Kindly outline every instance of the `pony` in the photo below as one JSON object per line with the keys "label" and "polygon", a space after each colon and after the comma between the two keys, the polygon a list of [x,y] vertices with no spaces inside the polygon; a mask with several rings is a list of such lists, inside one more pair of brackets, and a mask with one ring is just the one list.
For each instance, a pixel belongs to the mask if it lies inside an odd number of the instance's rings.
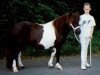
{"label": "pony", "polygon": [[[60,56],[60,51],[63,44],[64,44],[68,34],[72,29],[78,26],[79,26],[79,21],[80,19],[79,14],[75,13],[67,13],[51,21],[44,24],[40,24],[32,22],[26,21],[22,21],[18,23],[17,23],[11,28],[9,33],[9,37],[6,37],[10,40],[7,41],[8,43],[6,54],[6,61],[7,59],[6,65],[8,69],[12,69],[14,72],[18,72],[19,67],[20,68],[24,68],[24,65],[22,64],[21,57],[21,51],[24,50],[26,45],[29,45],[35,48],[43,49],[47,49],[52,48],[52,51],[50,59],[48,63],[49,68],[54,66],[53,63],[54,56],[56,56],[56,62],[55,67],[62,70],[63,69],[59,62]],[[78,28],[77,30],[79,30]]]}

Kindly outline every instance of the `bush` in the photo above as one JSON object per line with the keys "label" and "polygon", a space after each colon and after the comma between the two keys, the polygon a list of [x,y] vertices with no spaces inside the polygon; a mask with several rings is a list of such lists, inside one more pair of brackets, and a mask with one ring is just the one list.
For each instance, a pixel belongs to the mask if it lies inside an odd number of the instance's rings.
{"label": "bush", "polygon": [[92,42],[92,49],[93,53],[100,53],[100,30],[95,30],[97,31],[94,31]]}
{"label": "bush", "polygon": [[80,44],[76,39],[73,33],[73,31],[71,31],[68,36],[64,45],[63,46],[61,51],[61,55],[68,55],[66,56],[71,55],[76,55],[80,53]]}

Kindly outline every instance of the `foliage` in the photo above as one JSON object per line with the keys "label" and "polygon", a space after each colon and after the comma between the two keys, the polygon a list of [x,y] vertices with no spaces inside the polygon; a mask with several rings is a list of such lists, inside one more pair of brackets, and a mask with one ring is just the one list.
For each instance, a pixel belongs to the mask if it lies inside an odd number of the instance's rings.
{"label": "foliage", "polygon": [[[68,36],[64,45],[62,48],[61,53],[63,55],[76,55],[80,53],[80,44],[76,39],[73,33],[73,31],[71,31]],[[78,37],[78,36],[77,35],[77,37]]]}
{"label": "foliage", "polygon": [[[39,3],[36,8],[36,11],[35,11],[37,19],[36,18],[36,22],[41,23],[49,22],[50,21],[54,19],[59,15],[55,14],[53,9],[43,4]],[[39,8],[39,9],[38,10],[38,8]]]}
{"label": "foliage", "polygon": [[100,30],[98,30],[94,31],[94,32],[92,40],[92,47],[93,53],[97,53],[100,52],[100,40],[99,42],[100,38]]}

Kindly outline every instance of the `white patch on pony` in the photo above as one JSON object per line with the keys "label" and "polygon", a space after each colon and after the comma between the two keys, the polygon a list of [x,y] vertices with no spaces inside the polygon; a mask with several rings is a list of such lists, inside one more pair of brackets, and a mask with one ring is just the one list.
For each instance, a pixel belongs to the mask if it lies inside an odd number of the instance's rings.
{"label": "white patch on pony", "polygon": [[14,72],[18,72],[18,70],[16,64],[16,60],[14,58],[12,67]]}
{"label": "white patch on pony", "polygon": [[53,60],[56,53],[56,48],[53,48],[53,52],[52,53],[49,61],[48,64],[49,67],[53,67]]}
{"label": "white patch on pony", "polygon": [[18,65],[22,67],[23,67],[23,65],[21,59],[21,50],[18,55]]}
{"label": "white patch on pony", "polygon": [[61,70],[63,69],[62,66],[58,63],[56,63],[55,67]]}
{"label": "white patch on pony", "polygon": [[53,21],[49,22],[45,24],[39,24],[43,26],[43,30],[44,30],[43,36],[39,44],[42,44],[45,48],[46,49],[47,49],[53,46],[56,39],[55,30],[54,26],[53,25]]}

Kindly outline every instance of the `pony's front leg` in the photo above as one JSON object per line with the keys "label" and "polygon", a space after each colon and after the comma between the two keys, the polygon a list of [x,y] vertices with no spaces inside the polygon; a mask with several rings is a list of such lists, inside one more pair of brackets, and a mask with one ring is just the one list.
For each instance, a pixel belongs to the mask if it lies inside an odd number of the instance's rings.
{"label": "pony's front leg", "polygon": [[21,50],[18,55],[18,64],[19,68],[24,68],[24,65],[22,64],[21,57]]}
{"label": "pony's front leg", "polygon": [[49,62],[48,61],[48,65],[51,69],[53,66],[53,60],[56,53],[56,48],[53,48],[53,49]]}
{"label": "pony's front leg", "polygon": [[16,64],[16,60],[14,59],[13,61],[12,68],[14,72],[18,72],[17,65]]}
{"label": "pony's front leg", "polygon": [[56,63],[55,67],[61,70],[63,69],[61,65],[59,63],[60,53],[60,49],[57,49],[56,56]]}

